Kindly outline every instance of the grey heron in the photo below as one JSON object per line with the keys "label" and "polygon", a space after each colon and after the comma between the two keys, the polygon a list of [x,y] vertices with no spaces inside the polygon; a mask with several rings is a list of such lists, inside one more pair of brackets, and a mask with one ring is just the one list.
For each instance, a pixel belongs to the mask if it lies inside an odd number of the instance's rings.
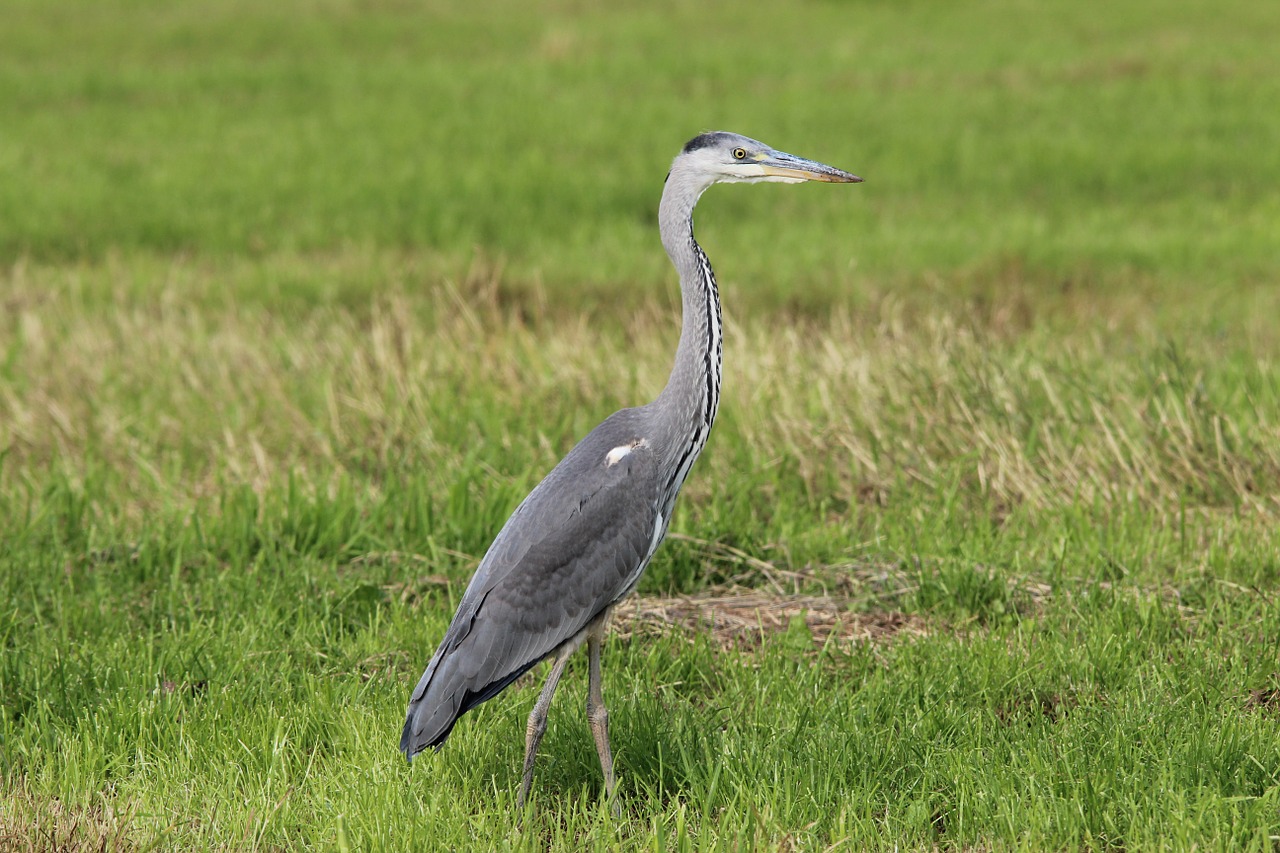
{"label": "grey heron", "polygon": [[728,132],[709,132],[690,139],[672,163],[658,208],[661,241],[680,277],[683,319],[674,365],[665,388],[651,403],[613,413],[579,442],[531,492],[506,522],[480,563],[443,638],[411,695],[399,748],[409,759],[427,747],[440,747],[462,714],[491,698],[545,658],[554,658],[548,677],[528,719],[519,807],[523,807],[531,787],[534,762],[552,698],[570,655],[585,642],[589,658],[587,716],[601,763],[607,799],[614,800],[615,780],[601,680],[601,649],[610,610],[633,590],[667,532],[677,495],[707,440],[717,412],[721,386],[722,340],[721,306],[712,267],[693,235],[692,212],[702,192],[717,182],[860,182],[861,178],[830,166],[784,153],[752,139]]}

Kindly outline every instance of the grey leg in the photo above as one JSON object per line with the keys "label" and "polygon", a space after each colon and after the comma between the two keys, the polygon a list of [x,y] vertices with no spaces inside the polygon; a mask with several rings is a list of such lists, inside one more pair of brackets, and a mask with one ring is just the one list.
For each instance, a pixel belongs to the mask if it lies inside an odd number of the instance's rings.
{"label": "grey leg", "polygon": [[526,750],[522,783],[517,802],[517,809],[523,809],[532,783],[534,763],[537,749],[546,728],[548,711],[557,686],[569,658],[576,649],[576,645],[571,643],[562,647],[554,662],[540,695],[528,719],[526,734]]}
{"label": "grey leg", "polygon": [[615,816],[620,814],[620,807],[615,798],[615,777],[608,732],[608,714],[603,699],[601,671],[601,652],[608,614],[591,626],[588,635],[589,673],[589,686],[586,707],[588,719],[595,742],[603,773],[607,798],[611,803]]}

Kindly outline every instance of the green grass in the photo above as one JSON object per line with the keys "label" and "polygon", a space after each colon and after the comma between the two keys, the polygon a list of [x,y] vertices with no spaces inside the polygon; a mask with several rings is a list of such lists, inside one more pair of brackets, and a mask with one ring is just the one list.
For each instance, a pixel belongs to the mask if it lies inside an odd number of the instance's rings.
{"label": "green grass", "polygon": [[[0,849],[1190,849],[1276,851],[1280,837],[1280,253],[1277,8],[1263,3],[806,3],[765,13],[718,2],[615,7],[369,3],[14,3],[5,4],[0,49]],[[721,275],[728,324],[722,417],[639,594],[700,600],[747,586],[792,614],[743,642],[639,619],[608,643],[604,670],[624,818],[610,818],[585,720],[583,663],[575,660],[554,707],[524,825],[513,807],[533,678],[466,716],[444,750],[407,766],[395,748],[406,700],[477,560],[513,506],[575,440],[614,409],[649,399],[664,381],[677,335],[678,298],[653,228],[662,174],[683,140],[720,126],[863,174],[862,187],[716,187],[699,208],[699,236]],[[827,593],[848,617],[919,630],[820,633],[793,596]]]}

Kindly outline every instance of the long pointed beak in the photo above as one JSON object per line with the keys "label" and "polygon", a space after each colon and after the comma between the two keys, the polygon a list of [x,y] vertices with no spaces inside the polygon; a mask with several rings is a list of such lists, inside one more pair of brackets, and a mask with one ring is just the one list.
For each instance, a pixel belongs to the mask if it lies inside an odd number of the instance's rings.
{"label": "long pointed beak", "polygon": [[791,181],[814,181],[844,183],[856,183],[864,181],[860,177],[828,165],[781,152],[773,152],[757,162],[764,176]]}

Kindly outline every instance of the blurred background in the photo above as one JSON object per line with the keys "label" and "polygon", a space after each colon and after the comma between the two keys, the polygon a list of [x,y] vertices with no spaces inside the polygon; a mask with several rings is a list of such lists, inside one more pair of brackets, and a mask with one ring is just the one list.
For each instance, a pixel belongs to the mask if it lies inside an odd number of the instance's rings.
{"label": "blurred background", "polygon": [[653,222],[664,167],[685,140],[706,129],[730,129],[858,171],[869,181],[852,200],[846,193],[728,192],[710,198],[703,218],[713,225],[722,263],[756,288],[840,294],[886,286],[928,287],[933,278],[1015,276],[1032,286],[1196,282],[1199,288],[1230,288],[1274,274],[1277,260],[1280,83],[1274,48],[1280,13],[1267,3],[1129,2],[803,2],[758,11],[720,2],[662,2],[603,7],[582,3],[291,2],[10,2],[5,4],[0,110],[0,260],[93,263],[114,252],[214,256],[336,252],[356,247],[422,253],[456,264],[480,254],[504,261],[507,278],[589,290],[665,277]]}

